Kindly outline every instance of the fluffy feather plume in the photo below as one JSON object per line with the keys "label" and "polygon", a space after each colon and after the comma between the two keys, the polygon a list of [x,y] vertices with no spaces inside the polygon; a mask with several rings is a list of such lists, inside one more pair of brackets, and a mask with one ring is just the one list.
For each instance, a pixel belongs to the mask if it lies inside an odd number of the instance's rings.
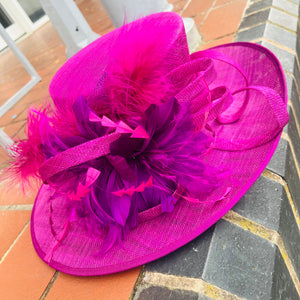
{"label": "fluffy feather plume", "polygon": [[50,111],[50,107],[49,105],[37,112],[35,109],[29,109],[27,122],[26,133],[28,138],[24,140],[18,140],[11,148],[12,151],[10,155],[11,157],[10,165],[6,173],[5,177],[15,182],[21,182],[24,191],[28,185],[29,187],[37,181],[40,182],[40,179],[38,171],[40,165],[44,162],[45,158],[42,149],[42,138],[41,134],[40,125],[42,119],[48,119],[47,115]]}
{"label": "fluffy feather plume", "polygon": [[55,107],[57,108],[53,111],[53,115],[51,118],[51,123],[57,134],[61,136],[69,136],[73,135],[76,136],[80,134],[77,127],[74,113],[72,109],[73,108],[68,105],[64,105],[64,103],[61,103],[59,107]]}
{"label": "fluffy feather plume", "polygon": [[95,94],[87,98],[93,110],[99,115],[105,115],[115,120],[126,120],[135,117],[141,116],[151,104],[158,104],[167,101],[171,92],[173,87],[166,77],[170,63],[167,58],[168,47],[161,47],[163,37],[156,34],[155,36],[145,36],[143,31],[135,28],[135,38],[132,38],[130,24],[119,32],[117,46],[112,46],[110,53],[112,58],[106,67],[104,73],[95,90]]}

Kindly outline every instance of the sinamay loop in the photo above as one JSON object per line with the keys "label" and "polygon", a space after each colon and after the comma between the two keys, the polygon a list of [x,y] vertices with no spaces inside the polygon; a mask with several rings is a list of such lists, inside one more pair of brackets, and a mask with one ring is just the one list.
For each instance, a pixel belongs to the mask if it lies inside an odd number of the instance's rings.
{"label": "sinamay loop", "polygon": [[32,215],[31,227],[33,243],[39,256],[51,266],[61,271],[76,275],[97,275],[117,272],[143,264],[167,254],[195,238],[218,220],[241,198],[263,171],[275,149],[283,127],[289,118],[286,109],[287,98],[285,82],[281,66],[272,53],[258,45],[247,43],[228,44],[189,55],[182,18],[173,13],[159,13],[141,19],[110,32],[76,54],[55,75],[50,86],[50,92],[55,108],[31,112],[28,121],[28,140],[20,142],[15,148],[16,156],[11,169],[26,178],[31,175],[41,177],[44,182],[36,199]]}

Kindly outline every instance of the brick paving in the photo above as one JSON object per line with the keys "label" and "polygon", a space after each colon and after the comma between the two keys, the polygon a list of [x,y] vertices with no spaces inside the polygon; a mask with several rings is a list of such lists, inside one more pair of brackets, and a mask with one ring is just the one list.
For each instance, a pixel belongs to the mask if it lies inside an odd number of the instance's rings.
{"label": "brick paving", "polygon": [[[287,216],[280,219],[286,220],[295,236],[296,244],[290,245],[283,228],[277,223],[263,217],[265,223],[247,214],[247,207],[242,204],[214,227],[189,245],[164,259],[143,268],[138,268],[112,275],[86,278],[70,276],[53,270],[40,260],[33,249],[30,237],[30,214],[36,191],[24,196],[18,187],[7,186],[6,182],[0,183],[0,299],[88,299],[123,300],[131,298],[135,299],[242,299],[244,293],[230,284],[226,286],[218,273],[211,279],[208,265],[203,266],[209,250],[211,255],[218,254],[220,266],[228,268],[217,244],[212,243],[221,230],[229,230],[224,240],[224,248],[232,237],[232,231],[243,238],[252,247],[251,240],[257,245],[264,245],[264,253],[266,260],[270,256],[270,265],[268,270],[271,274],[280,267],[286,279],[286,285],[290,291],[289,297],[295,295],[295,287],[300,288],[294,270],[299,273],[297,257],[292,248],[299,249],[298,234],[294,229],[299,227],[299,200],[294,206],[293,199],[298,197],[297,190],[288,188],[296,185],[295,178],[300,178],[296,166],[290,183],[285,181],[285,166],[280,166],[281,158],[271,161],[269,169],[252,190],[247,195],[248,202],[254,199],[266,200],[257,196],[256,190],[262,193],[265,186],[269,186],[266,191],[271,193],[270,182],[277,193],[269,194],[270,201],[284,195]],[[270,9],[273,1],[221,0],[172,0],[174,11],[185,17],[193,17],[203,40],[201,49],[233,41],[244,33],[244,38],[250,40],[254,30],[254,40],[261,43],[269,43],[284,60],[289,54],[294,55],[296,50],[292,49],[286,53],[286,49],[289,45],[289,39],[284,47],[279,47],[272,35],[267,39],[257,36],[255,18],[250,16],[261,10]],[[17,44],[43,79],[8,112],[0,120],[0,127],[12,138],[23,138],[27,110],[30,105],[40,105],[48,96],[48,86],[52,77],[66,59],[63,44],[50,22],[22,41]],[[0,55],[0,105],[30,79],[9,50]],[[79,0],[75,1],[93,30],[101,35],[105,34],[114,28],[99,0]],[[276,155],[284,158],[287,150],[291,152],[291,165],[297,165],[298,149],[286,140],[282,139]],[[299,135],[299,102],[290,101],[295,125],[287,135]],[[287,73],[289,92],[298,95],[299,89],[293,74],[295,63]],[[285,6],[291,17],[298,2],[294,0],[283,0],[286,5],[275,9],[282,15]],[[4,150],[0,148],[0,165],[2,170],[6,165],[7,157]],[[245,11],[248,18],[248,23],[244,23],[242,32],[237,36],[239,26]],[[240,273],[229,269],[231,279],[243,275],[243,268]],[[189,261],[195,268],[190,268],[185,275],[182,267]],[[270,276],[270,285],[275,296],[280,282],[275,287]],[[282,239],[274,243],[272,232],[277,236],[282,235]],[[264,293],[265,284],[263,275],[259,286]],[[199,268],[206,269],[203,274],[199,274]],[[266,232],[271,234],[269,238],[265,236]],[[199,250],[202,258],[196,255]],[[236,255],[234,248],[231,254]]]}

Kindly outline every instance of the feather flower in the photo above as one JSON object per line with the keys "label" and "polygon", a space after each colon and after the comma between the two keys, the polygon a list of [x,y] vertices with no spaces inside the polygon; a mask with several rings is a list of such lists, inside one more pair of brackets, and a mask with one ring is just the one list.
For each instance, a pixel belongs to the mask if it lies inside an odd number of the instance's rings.
{"label": "feather flower", "polygon": [[[36,112],[30,116],[28,141],[18,145],[15,152],[19,155],[13,167],[24,176],[33,175],[37,176],[40,165],[46,160],[57,154],[75,146],[106,135],[115,130],[120,132],[120,137],[110,145],[110,154],[99,158],[88,161],[51,177],[47,182],[59,192],[67,196],[74,207],[82,206],[80,211],[85,211],[84,216],[91,216],[89,222],[92,227],[107,227],[108,234],[105,243],[105,250],[109,249],[117,242],[121,242],[126,232],[138,225],[138,213],[161,204],[161,212],[171,212],[179,197],[199,199],[219,185],[221,178],[219,171],[207,165],[201,160],[201,156],[205,153],[212,143],[212,138],[202,132],[197,133],[194,129],[189,104],[185,103],[180,105],[174,97],[162,104],[151,104],[146,110],[142,116],[116,122],[104,116],[99,117],[97,113],[91,109],[86,99],[80,95],[72,106],[75,123],[73,127],[78,134],[67,136],[55,131],[53,124],[53,118],[47,116],[46,111]],[[92,183],[88,184],[87,173],[92,171],[98,175],[93,177]]]}

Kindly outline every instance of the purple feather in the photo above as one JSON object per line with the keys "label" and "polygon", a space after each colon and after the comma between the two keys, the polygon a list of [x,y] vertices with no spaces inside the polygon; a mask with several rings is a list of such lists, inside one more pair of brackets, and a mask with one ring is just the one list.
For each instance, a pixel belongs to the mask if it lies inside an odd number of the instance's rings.
{"label": "purple feather", "polygon": [[[162,212],[172,212],[177,199],[173,196],[180,189],[183,193],[176,197],[185,196],[197,199],[210,192],[219,185],[221,178],[220,172],[207,165],[200,158],[211,145],[213,139],[202,132],[196,133],[190,111],[189,104],[181,104],[181,106],[174,97],[161,104],[151,104],[141,117],[123,120],[130,128],[145,131],[144,135],[150,138],[133,138],[131,133],[122,133],[120,137],[110,145],[110,155],[89,161],[53,176],[47,182],[60,192],[70,196],[71,205],[87,220],[87,228],[106,227],[108,232],[103,251],[111,248],[116,242],[120,243],[126,232],[138,225],[138,213],[144,211],[160,204]],[[47,159],[69,148],[108,134],[114,130],[94,120],[97,116],[96,112],[92,110],[84,97],[80,95],[73,104],[73,112],[77,133],[70,136],[65,136],[53,128],[51,119],[43,114],[35,125],[40,133],[40,146],[43,159]],[[86,174],[90,167],[101,172],[92,185],[87,188],[91,190],[86,196],[86,192],[76,195],[79,190],[78,186],[84,186]],[[145,186],[146,182],[150,183],[149,177],[152,183]]]}

